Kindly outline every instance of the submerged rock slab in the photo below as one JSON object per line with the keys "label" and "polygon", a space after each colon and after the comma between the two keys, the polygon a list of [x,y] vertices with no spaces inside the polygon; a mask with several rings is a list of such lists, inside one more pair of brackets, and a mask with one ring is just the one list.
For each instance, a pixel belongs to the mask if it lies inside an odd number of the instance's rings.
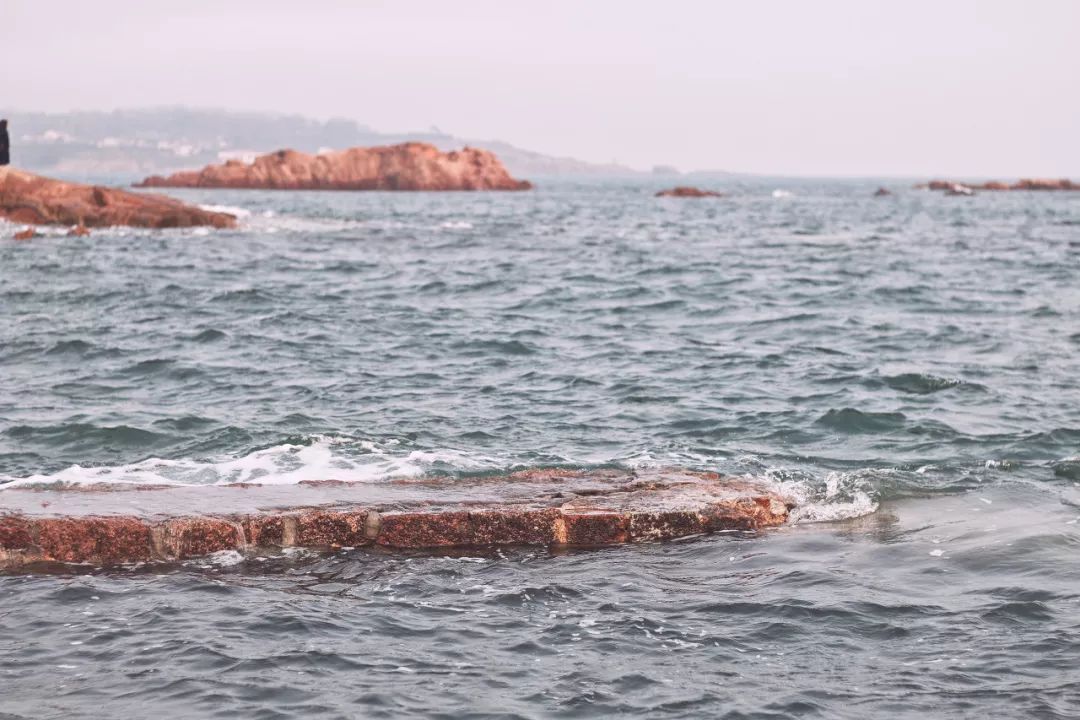
{"label": "submerged rock slab", "polygon": [[316,155],[286,149],[258,157],[251,165],[235,159],[195,171],[178,172],[167,177],[151,176],[137,185],[143,187],[231,188],[244,189],[433,191],[525,190],[533,188],[531,183],[514,179],[494,154],[489,151],[468,147],[459,151],[443,152],[431,144],[412,142],[391,146],[354,148]]}
{"label": "submerged rock slab", "polygon": [[505,476],[463,479],[427,478],[374,483],[308,482],[297,485],[158,486],[110,485],[0,489],[0,568],[11,569],[39,561],[107,565],[156,560],[181,560],[225,550],[249,551],[288,547],[333,548],[377,545],[392,548],[431,548],[524,545],[585,547],[664,540],[705,533],[757,530],[785,523],[790,507],[782,497],[755,482],[704,472],[670,469],[635,472],[619,471],[528,470]]}
{"label": "submerged rock slab", "polygon": [[234,227],[237,219],[230,214],[208,211],[164,196],[68,182],[45,177],[8,167],[0,167],[0,217],[19,223],[77,226],[81,235],[90,227],[127,226],[150,228],[173,228],[199,226],[222,228]]}

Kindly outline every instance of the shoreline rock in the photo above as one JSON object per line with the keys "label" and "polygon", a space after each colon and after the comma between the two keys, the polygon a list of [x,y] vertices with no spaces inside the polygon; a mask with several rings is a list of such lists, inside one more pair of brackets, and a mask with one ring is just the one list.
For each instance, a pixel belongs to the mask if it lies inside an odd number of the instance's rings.
{"label": "shoreline rock", "polygon": [[75,233],[80,234],[88,228],[120,225],[149,228],[172,228],[202,226],[221,228],[236,227],[236,217],[225,213],[208,211],[166,196],[133,192],[101,186],[94,186],[53,179],[8,167],[0,167],[0,216],[13,222],[37,225],[62,225],[82,228]]}
{"label": "shoreline rock", "polygon": [[514,179],[491,151],[467,147],[459,151],[443,152],[431,144],[411,142],[391,146],[359,147],[317,155],[312,155],[287,149],[260,156],[251,165],[235,159],[198,170],[178,172],[166,177],[151,175],[135,187],[163,187],[306,190],[457,191],[516,191],[532,189],[531,182]]}
{"label": "shoreline rock", "polygon": [[425,478],[377,483],[305,482],[298,485],[166,486],[109,486],[0,489],[0,570],[51,562],[109,565],[149,561],[176,561],[230,549],[250,553],[296,547],[327,549],[370,546],[418,549],[512,545],[590,547],[665,540],[713,532],[754,531],[786,523],[791,505],[773,491],[754,482],[711,473],[674,469],[644,471],[539,469],[522,471],[505,476],[462,479]]}
{"label": "shoreline rock", "polygon": [[655,197],[699,198],[704,198],[709,197],[714,198],[725,197],[724,193],[706,190],[689,186],[678,186],[673,188],[660,191],[655,194]]}

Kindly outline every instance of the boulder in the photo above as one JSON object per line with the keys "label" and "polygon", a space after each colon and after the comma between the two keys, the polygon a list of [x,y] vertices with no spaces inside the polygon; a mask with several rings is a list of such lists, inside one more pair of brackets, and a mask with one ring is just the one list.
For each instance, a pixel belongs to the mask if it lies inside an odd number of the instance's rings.
{"label": "boulder", "polygon": [[494,153],[472,147],[445,153],[431,144],[411,142],[392,146],[354,148],[316,155],[286,149],[258,157],[251,165],[235,160],[193,171],[178,172],[167,177],[152,176],[139,183],[137,187],[166,187],[309,190],[456,191],[506,190],[511,191],[532,189],[530,182],[513,179]]}
{"label": "boulder", "polygon": [[891,191],[884,187],[879,187],[874,193],[874,197],[882,197],[889,196],[893,194]]}
{"label": "boulder", "polygon": [[27,228],[23,230],[15,233],[12,237],[16,240],[25,240],[32,239],[38,236],[38,233],[32,228]]}
{"label": "boulder", "polygon": [[85,225],[80,223],[80,224],[72,228],[68,231],[67,236],[72,237],[77,237],[86,236],[90,235],[90,231]]}
{"label": "boulder", "polygon": [[656,197],[702,198],[709,197],[724,197],[724,194],[716,191],[710,191],[688,186],[679,186],[673,188],[660,191],[656,193]]}
{"label": "boulder", "polygon": [[236,217],[225,213],[207,211],[172,198],[153,194],[136,193],[117,189],[68,182],[45,177],[12,168],[0,167],[0,217],[19,223],[77,226],[84,228],[114,226],[118,225],[151,228],[170,228],[200,226],[226,228],[235,227]]}

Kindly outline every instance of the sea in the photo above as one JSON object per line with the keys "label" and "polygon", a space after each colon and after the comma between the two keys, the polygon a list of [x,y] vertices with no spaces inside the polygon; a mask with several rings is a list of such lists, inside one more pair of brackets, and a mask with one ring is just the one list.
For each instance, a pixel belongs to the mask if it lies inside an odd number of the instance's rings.
{"label": "sea", "polygon": [[237,230],[100,230],[85,238],[54,231],[28,242],[9,239],[20,226],[0,222],[0,503],[10,487],[64,483],[213,484],[331,479],[362,483],[426,475],[463,478],[537,467],[683,467],[757,479],[792,499],[790,523],[768,531],[596,549],[516,548],[415,552],[362,549],[249,557],[229,552],[181,563],[117,567],[57,566],[0,575],[0,718],[579,718],[1078,718],[1080,707],[1080,193],[986,193],[960,198],[912,189],[910,181],[735,178],[709,183],[723,199],[656,199],[659,181],[549,180],[523,193],[166,191],[179,198],[239,215]]}

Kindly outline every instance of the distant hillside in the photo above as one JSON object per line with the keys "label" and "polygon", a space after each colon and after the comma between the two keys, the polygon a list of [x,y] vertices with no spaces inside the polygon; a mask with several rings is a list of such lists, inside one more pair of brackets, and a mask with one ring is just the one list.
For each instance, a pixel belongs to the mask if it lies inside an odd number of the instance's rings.
{"label": "distant hillside", "polygon": [[609,176],[638,175],[633,169],[613,164],[596,164],[533,152],[499,141],[467,141],[441,132],[381,133],[352,120],[334,119],[324,122],[297,115],[279,115],[182,108],[157,108],[95,112],[41,113],[0,110],[0,116],[9,118],[13,165],[32,171],[63,176],[121,175],[134,177],[197,168],[231,158],[246,158],[286,147],[312,153],[325,149],[394,144],[411,140],[429,142],[446,151],[468,145],[494,151],[513,176],[527,178],[550,176]]}

